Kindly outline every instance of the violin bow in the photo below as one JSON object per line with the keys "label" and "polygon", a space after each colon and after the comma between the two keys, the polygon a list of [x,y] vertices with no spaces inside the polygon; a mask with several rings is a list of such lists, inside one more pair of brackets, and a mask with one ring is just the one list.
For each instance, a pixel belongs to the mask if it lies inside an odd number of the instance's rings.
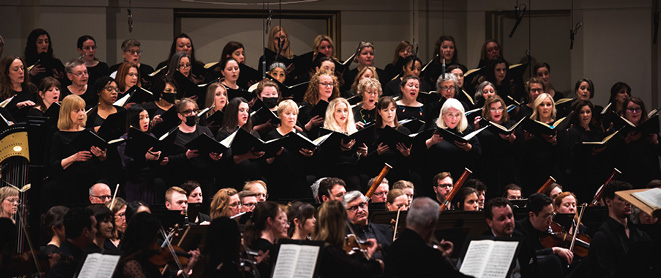
{"label": "violin bow", "polygon": [[[161,226],[160,230],[161,234],[165,238],[165,242],[178,268],[178,269],[182,271],[182,277],[187,278],[188,278],[188,274],[185,271],[181,263],[178,258],[174,249],[170,241],[171,234],[165,232],[165,231]],[[161,275],[164,275],[168,265],[166,265],[161,272]],[[175,230],[174,228],[171,232],[173,234]]]}
{"label": "violin bow", "polygon": [[397,211],[397,214],[395,224],[393,236],[393,241],[397,240],[396,239],[398,226],[400,215],[400,213],[402,209],[402,207],[399,207]]}
{"label": "violin bow", "polygon": [[573,250],[576,240],[578,232],[578,229],[587,204],[584,204],[580,205],[581,209],[579,213],[578,219],[574,229],[572,239],[569,250],[573,252]]}

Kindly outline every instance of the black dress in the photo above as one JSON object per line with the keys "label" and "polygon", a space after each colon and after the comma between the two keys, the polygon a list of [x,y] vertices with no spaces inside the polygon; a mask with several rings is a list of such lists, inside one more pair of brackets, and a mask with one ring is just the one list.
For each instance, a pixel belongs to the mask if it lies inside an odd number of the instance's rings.
{"label": "black dress", "polygon": [[[154,72],[154,68],[146,64],[142,63],[140,63],[138,68],[141,80],[140,83],[141,83],[141,87],[147,89],[151,88],[151,80],[152,78],[148,76],[153,72]],[[108,73],[111,74],[117,71],[119,67],[122,63],[118,63],[118,64],[112,66],[108,69]]]}
{"label": "black dress", "polygon": [[363,104],[361,103],[352,108],[353,116],[354,114],[354,119],[356,123],[360,122],[364,124],[373,123],[375,123],[376,117],[377,109],[375,106],[372,110],[368,110],[363,108]]}
{"label": "black dress", "polygon": [[317,267],[317,274],[321,277],[371,277],[379,275],[381,272],[380,264],[375,260],[368,260],[359,252],[349,256],[346,251],[340,247],[331,245],[327,245],[322,248],[320,253],[319,264]]}
{"label": "black dress", "polygon": [[[380,128],[375,128],[376,138],[374,145],[369,148],[371,151],[368,155],[368,164],[366,170],[370,173],[378,173],[386,163],[393,167],[386,176],[390,183],[391,184],[399,180],[407,180],[412,182],[415,184],[420,181],[418,175],[412,175],[411,169],[412,167],[412,156],[405,157],[399,150],[391,148],[380,155],[376,150],[378,146],[377,142],[381,141],[379,138],[384,135],[384,129]],[[406,135],[411,133],[406,127],[399,125],[396,130]]]}
{"label": "black dress", "polygon": [[[227,187],[233,187],[238,191],[242,190],[244,183],[250,180],[266,180],[262,172],[263,165],[265,162],[263,158],[242,161],[238,165],[234,161],[234,156],[239,154],[234,154],[230,148],[223,155],[221,162],[221,168],[225,171],[216,174],[216,183],[220,188]],[[218,142],[223,140],[233,133],[221,128],[215,138]],[[254,130],[250,132],[255,137],[260,138],[259,134]]]}
{"label": "black dress", "polygon": [[[95,90],[91,84],[94,84],[88,82],[87,90],[81,95],[78,95],[84,100],[86,105],[85,106],[86,110],[97,105],[98,103],[98,95],[95,91]],[[69,95],[72,94],[67,85],[62,88],[62,94],[61,92],[60,100]]]}
{"label": "black dress", "polygon": [[[647,139],[648,134],[644,134],[637,140],[627,143],[624,141],[624,137],[619,135],[612,139],[615,141],[610,144],[614,153],[614,162],[617,168],[622,171],[622,175],[620,179],[631,183],[635,189],[642,188],[646,188],[647,184],[652,180],[661,178],[660,167],[658,158],[661,153],[661,144],[653,144]],[[657,138],[660,138],[657,133]]]}
{"label": "black dress", "polygon": [[[499,133],[488,127],[477,135],[482,149],[482,155],[480,159],[480,166],[476,173],[477,178],[487,185],[486,199],[490,199],[498,196],[502,196],[503,189],[507,184],[512,183],[519,184],[518,159],[517,145],[518,141],[512,142],[505,140],[500,137]],[[503,126],[510,127],[513,123],[513,121],[508,121]]]}
{"label": "black dress", "polygon": [[105,76],[107,76],[112,72],[109,72],[109,68],[107,64],[99,61],[97,65],[93,67],[87,67],[87,68],[89,75],[88,81],[88,85],[93,86],[98,78]]}
{"label": "black dress", "polygon": [[563,153],[570,154],[564,160],[568,166],[566,172],[567,179],[565,191],[569,191],[574,192],[578,199],[577,202],[581,203],[590,201],[599,187],[608,177],[613,170],[611,151],[609,147],[598,153],[593,153],[593,147],[582,145],[581,142],[590,142],[601,141],[605,134],[595,126],[588,131],[579,125],[575,125],[567,131],[563,145]]}
{"label": "black dress", "polygon": [[37,88],[33,85],[26,85],[23,83],[21,92],[17,92],[12,90],[12,94],[13,98],[5,107],[12,116],[16,122],[25,122],[28,113],[30,109],[29,105],[19,109],[17,106],[18,103],[25,101],[32,101],[36,103],[37,93]]}
{"label": "black dress", "polygon": [[[269,182],[269,200],[312,199],[312,193],[309,184],[316,179],[312,173],[315,163],[315,159],[314,155],[309,158],[298,152],[283,149],[281,155],[275,157],[273,163],[266,165],[266,169],[265,173]],[[264,138],[265,141],[284,137],[277,129],[266,134]],[[305,136],[305,133],[300,133],[294,129],[295,132]],[[288,136],[295,136],[293,133]]]}

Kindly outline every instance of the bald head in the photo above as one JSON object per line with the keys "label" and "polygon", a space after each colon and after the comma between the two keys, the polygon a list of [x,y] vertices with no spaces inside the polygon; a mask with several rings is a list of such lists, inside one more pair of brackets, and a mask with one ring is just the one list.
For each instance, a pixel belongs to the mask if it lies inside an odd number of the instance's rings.
{"label": "bald head", "polygon": [[103,183],[97,183],[90,187],[89,192],[89,199],[91,204],[105,204],[109,202],[112,198],[112,194],[111,190],[107,184]]}

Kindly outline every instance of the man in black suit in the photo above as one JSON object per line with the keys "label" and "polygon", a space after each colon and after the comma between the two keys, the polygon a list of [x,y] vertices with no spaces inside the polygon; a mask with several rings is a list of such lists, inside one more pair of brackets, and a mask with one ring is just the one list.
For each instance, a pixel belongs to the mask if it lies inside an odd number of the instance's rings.
{"label": "man in black suit", "polygon": [[413,200],[408,212],[406,220],[406,229],[401,233],[399,237],[393,244],[385,262],[386,269],[385,270],[388,277],[441,277],[470,277],[461,273],[444,257],[443,252],[446,252],[433,247],[429,244],[438,220],[440,204],[428,197],[421,197]]}
{"label": "man in black suit", "polygon": [[348,229],[347,233],[354,233],[360,240],[374,239],[381,247],[381,251],[374,254],[374,258],[383,260],[390,247],[392,244],[393,233],[392,229],[389,225],[369,223],[368,219],[369,215],[368,204],[369,199],[358,190],[348,192],[343,196],[342,203],[347,211],[348,218],[350,221],[350,225],[351,229]]}

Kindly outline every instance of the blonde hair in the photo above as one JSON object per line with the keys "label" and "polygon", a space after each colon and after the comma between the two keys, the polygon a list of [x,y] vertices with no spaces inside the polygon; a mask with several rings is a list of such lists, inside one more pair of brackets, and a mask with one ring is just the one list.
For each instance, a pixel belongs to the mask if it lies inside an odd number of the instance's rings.
{"label": "blonde hair", "polygon": [[347,220],[347,214],[345,208],[339,201],[331,200],[322,204],[319,210],[319,215],[315,226],[315,230],[312,236],[312,240],[319,241],[323,241],[331,245],[339,247],[344,246],[346,232],[344,227]]}
{"label": "blonde hair", "polygon": [[284,112],[292,110],[293,111],[298,115],[299,111],[298,106],[293,100],[285,100],[281,101],[278,105],[277,112],[278,117],[281,117]]}
{"label": "blonde hair", "polygon": [[465,111],[462,104],[456,99],[451,98],[446,100],[441,109],[440,115],[436,122],[437,126],[444,129],[448,128],[443,119],[443,115],[451,108],[457,109],[461,115],[461,119],[457,127],[457,131],[462,132],[467,128],[468,124],[467,120],[465,116]]}
{"label": "blonde hair", "polygon": [[[228,96],[227,93],[227,89],[218,82],[214,82],[208,86],[206,95],[205,104],[205,108],[207,107],[211,107],[215,102],[215,93],[218,88],[221,88],[227,100]],[[213,109],[211,109],[207,112],[207,116],[210,116],[214,114]],[[229,98],[226,102],[226,107],[229,100]]]}
{"label": "blonde hair", "polygon": [[[63,99],[59,113],[59,117],[58,119],[57,126],[59,130],[67,130],[73,127],[74,123],[70,115],[72,111],[80,109],[85,109],[86,104],[84,100],[79,96],[72,94],[67,96]],[[84,120],[81,126],[85,126],[87,119],[87,115],[85,112]]]}
{"label": "blonde hair", "polygon": [[410,188],[414,189],[414,185],[412,182],[405,180],[398,180],[392,185],[392,189],[401,189]]}
{"label": "blonde hair", "polygon": [[381,97],[382,93],[383,93],[381,84],[378,79],[374,78],[366,78],[364,79],[359,81],[357,88],[357,93],[361,98],[365,97],[363,95],[366,91],[370,89],[374,89],[377,90],[378,96],[379,97]]}
{"label": "blonde hair", "polygon": [[281,31],[284,33],[287,38],[288,43],[285,49],[283,49],[284,53],[287,58],[291,58],[293,57],[293,53],[291,50],[291,42],[289,41],[288,34],[285,28],[281,26],[277,25],[270,30],[268,40],[268,48],[273,51],[276,52],[278,51],[277,46],[274,39],[275,34],[276,34]]}
{"label": "blonde hair", "polygon": [[233,188],[223,188],[218,190],[214,196],[210,205],[210,216],[212,220],[223,216],[228,217],[233,216],[228,214],[229,208],[229,200],[231,196],[238,194],[237,190]]}
{"label": "blonde hair", "polygon": [[556,115],[557,110],[556,112],[555,102],[551,96],[549,94],[545,93],[541,93],[535,100],[533,103],[533,112],[531,116],[530,115],[530,119],[535,120],[539,120],[538,107],[547,97],[551,100],[552,106],[551,119],[555,121]]}
{"label": "blonde hair", "polygon": [[320,46],[321,42],[326,41],[331,45],[332,49],[331,56],[333,57],[328,57],[335,60],[335,47],[332,38],[329,36],[320,34],[315,37],[313,43],[313,49],[315,57],[319,53],[318,48]]}
{"label": "blonde hair", "polygon": [[[346,99],[340,97],[332,100],[329,104],[325,114],[324,128],[335,131],[340,132],[345,132],[348,134],[354,134],[357,130],[354,119],[352,110],[350,105]],[[338,123],[334,117],[334,113],[336,109],[336,106],[340,103],[345,104],[348,111],[346,122],[343,127],[340,123]]]}
{"label": "blonde hair", "polygon": [[367,66],[360,70],[354,79],[351,88],[351,90],[355,92],[357,91],[358,84],[361,77],[367,70],[370,70],[373,74],[373,78],[377,79],[378,81],[379,77],[378,74],[376,70],[376,67],[372,66]]}
{"label": "blonde hair", "polygon": [[260,184],[267,192],[268,190],[267,186],[265,182],[261,180],[252,180],[250,181],[246,181],[244,184],[243,190],[253,191],[252,190],[254,184]]}
{"label": "blonde hair", "polygon": [[[2,202],[6,199],[13,196],[17,196],[19,195],[19,191],[15,188],[10,186],[5,186],[1,188],[0,189],[0,202]],[[5,213],[2,209],[2,206],[0,206],[0,212]]]}

